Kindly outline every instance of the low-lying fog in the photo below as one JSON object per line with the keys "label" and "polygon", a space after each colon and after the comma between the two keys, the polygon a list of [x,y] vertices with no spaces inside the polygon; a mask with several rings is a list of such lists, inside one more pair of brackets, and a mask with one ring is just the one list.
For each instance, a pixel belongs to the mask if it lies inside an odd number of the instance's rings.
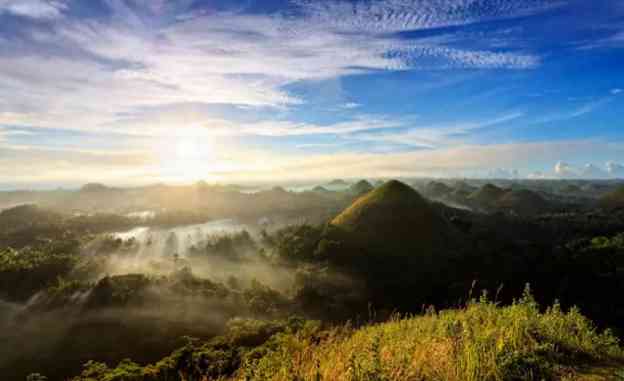
{"label": "low-lying fog", "polygon": [[[196,276],[226,283],[232,276],[247,285],[253,279],[278,290],[287,289],[293,279],[289,271],[273,265],[260,257],[261,248],[258,234],[249,233],[249,239],[244,239],[245,232],[252,232],[257,229],[253,226],[241,223],[233,219],[223,219],[200,224],[179,226],[168,228],[142,226],[111,234],[112,238],[122,240],[121,248],[107,256],[106,275],[118,275],[136,273],[166,275],[178,268],[188,266]],[[97,240],[83,250],[85,255],[93,255],[98,245]]]}

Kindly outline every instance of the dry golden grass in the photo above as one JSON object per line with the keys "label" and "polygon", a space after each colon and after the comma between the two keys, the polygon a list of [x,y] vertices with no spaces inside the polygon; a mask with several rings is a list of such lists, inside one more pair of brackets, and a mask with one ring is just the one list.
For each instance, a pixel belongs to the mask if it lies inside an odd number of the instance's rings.
{"label": "dry golden grass", "polygon": [[511,306],[499,307],[487,301],[473,302],[463,309],[429,313],[425,316],[408,318],[395,318],[385,323],[354,329],[347,326],[319,332],[303,331],[276,337],[269,352],[261,358],[247,363],[235,376],[235,380],[272,380],[276,381],[315,380],[349,381],[432,380],[465,381],[502,380],[581,379],[576,377],[589,377],[582,366],[593,364],[596,377],[583,379],[616,379],[618,367],[599,364],[618,364],[624,358],[616,338],[608,332],[599,332],[575,309],[565,313],[556,306],[543,313],[539,312],[537,307],[530,297],[525,297],[522,301]]}

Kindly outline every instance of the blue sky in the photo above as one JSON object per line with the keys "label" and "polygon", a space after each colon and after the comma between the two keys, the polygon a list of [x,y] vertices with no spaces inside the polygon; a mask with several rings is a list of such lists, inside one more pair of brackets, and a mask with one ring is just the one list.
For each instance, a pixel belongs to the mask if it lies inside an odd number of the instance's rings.
{"label": "blue sky", "polygon": [[624,176],[624,147],[621,116],[624,104],[624,1],[618,0],[326,0],[240,1],[178,0],[0,0],[0,184],[4,187],[43,187],[70,186],[93,180],[122,185],[204,180],[228,182],[396,176],[558,178],[611,178]]}

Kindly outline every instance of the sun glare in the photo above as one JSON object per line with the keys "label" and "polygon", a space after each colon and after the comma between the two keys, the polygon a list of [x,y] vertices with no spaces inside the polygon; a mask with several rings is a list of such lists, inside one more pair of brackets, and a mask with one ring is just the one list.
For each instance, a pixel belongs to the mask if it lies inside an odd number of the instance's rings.
{"label": "sun glare", "polygon": [[169,181],[180,182],[184,182],[204,180],[210,180],[215,177],[210,173],[215,167],[216,161],[214,147],[208,136],[183,136],[175,138],[162,138],[165,140],[161,143],[160,158],[160,173],[161,177]]}

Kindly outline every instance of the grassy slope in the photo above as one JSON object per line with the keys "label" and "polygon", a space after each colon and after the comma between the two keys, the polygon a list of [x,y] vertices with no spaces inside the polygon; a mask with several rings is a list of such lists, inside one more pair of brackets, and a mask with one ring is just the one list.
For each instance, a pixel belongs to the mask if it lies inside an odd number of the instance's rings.
{"label": "grassy slope", "polygon": [[361,246],[376,249],[382,248],[388,252],[401,253],[410,253],[420,251],[428,252],[434,247],[447,242],[452,229],[443,218],[436,213],[425,199],[413,189],[402,183],[393,180],[366,194],[358,199],[331,222],[332,225],[351,235]]}
{"label": "grassy slope", "polygon": [[544,379],[567,380],[616,380],[624,358],[616,339],[609,333],[598,333],[587,319],[574,310],[564,313],[556,306],[541,314],[530,297],[510,307],[500,307],[488,302],[476,302],[463,309],[431,313],[421,317],[397,319],[382,324],[372,325],[356,330],[344,328],[326,332],[320,338],[304,333],[283,335],[274,350],[238,373],[232,380],[458,380],[539,380]]}
{"label": "grassy slope", "polygon": [[200,344],[184,348],[158,363],[144,367],[124,361],[116,368],[110,369],[103,365],[94,364],[73,381],[184,381],[196,380],[249,381],[253,380],[316,381],[452,380],[463,381],[514,380],[582,380],[591,381],[624,379],[624,353],[617,340],[609,331],[599,332],[575,309],[565,313],[555,306],[542,313],[528,293],[520,301],[510,306],[502,307],[486,300],[474,301],[461,309],[431,312],[419,317],[396,318],[384,323],[368,325],[358,329],[345,326],[325,330],[312,323],[299,324],[297,329],[279,329],[266,323],[249,326],[241,326],[207,346]]}

